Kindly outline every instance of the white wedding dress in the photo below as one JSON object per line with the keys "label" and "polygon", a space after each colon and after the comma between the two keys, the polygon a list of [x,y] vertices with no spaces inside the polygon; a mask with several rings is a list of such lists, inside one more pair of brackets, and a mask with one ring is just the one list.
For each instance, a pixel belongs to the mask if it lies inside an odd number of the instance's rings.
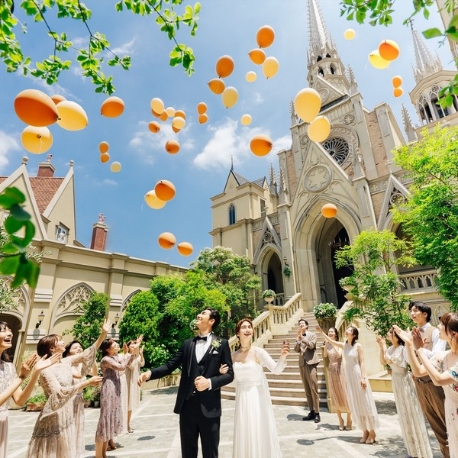
{"label": "white wedding dress", "polygon": [[233,365],[235,377],[236,395],[234,426],[233,458],[282,458],[267,380],[263,370],[263,364],[273,373],[281,373],[286,365],[286,361],[280,360],[277,364],[264,349],[253,346],[245,362],[235,362]]}

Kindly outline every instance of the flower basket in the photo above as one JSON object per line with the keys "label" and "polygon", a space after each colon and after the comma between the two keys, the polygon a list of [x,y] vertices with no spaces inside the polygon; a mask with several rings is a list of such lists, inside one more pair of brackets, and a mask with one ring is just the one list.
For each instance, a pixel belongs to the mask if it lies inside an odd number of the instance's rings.
{"label": "flower basket", "polygon": [[330,303],[320,303],[314,307],[313,312],[316,319],[323,332],[327,333],[330,327],[334,327],[336,319],[337,313],[337,309],[334,304]]}
{"label": "flower basket", "polygon": [[326,335],[330,328],[335,326],[336,318],[334,317],[329,317],[327,318],[317,318],[317,320],[318,324],[323,331]]}
{"label": "flower basket", "polygon": [[268,289],[263,291],[262,296],[267,303],[270,304],[273,302],[276,296],[276,292],[270,289]]}

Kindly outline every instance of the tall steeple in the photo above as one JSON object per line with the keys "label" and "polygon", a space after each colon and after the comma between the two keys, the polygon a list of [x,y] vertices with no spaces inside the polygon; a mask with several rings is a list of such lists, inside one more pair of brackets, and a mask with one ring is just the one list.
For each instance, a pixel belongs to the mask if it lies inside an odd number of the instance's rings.
{"label": "tall steeple", "polygon": [[442,65],[437,55],[434,55],[430,52],[420,34],[417,30],[412,27],[412,33],[416,66],[414,69],[414,77],[417,84],[425,78],[438,72],[443,69]]}
{"label": "tall steeple", "polygon": [[326,26],[318,0],[308,0],[307,4],[308,14],[309,42],[308,57],[308,81],[310,86],[313,87],[317,81],[317,77],[323,78],[345,93],[349,93],[349,83],[347,79],[344,66],[341,61],[335,44]]}

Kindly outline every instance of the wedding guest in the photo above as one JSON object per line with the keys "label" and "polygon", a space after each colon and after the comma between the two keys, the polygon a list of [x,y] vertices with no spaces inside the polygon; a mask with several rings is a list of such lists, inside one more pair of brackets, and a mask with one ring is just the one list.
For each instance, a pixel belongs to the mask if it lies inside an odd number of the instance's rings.
{"label": "wedding guest", "polygon": [[[87,386],[95,386],[102,381],[102,377],[96,376],[74,385],[72,366],[81,363],[90,368],[95,360],[96,352],[111,326],[110,320],[105,320],[99,337],[93,345],[81,353],[66,358],[41,372],[39,381],[48,399],[36,422],[28,448],[26,458],[75,458],[77,454],[76,432],[74,420],[73,399],[75,394],[81,389]],[[54,354],[61,356],[65,350],[65,343],[59,335],[52,334],[42,338],[37,345],[37,352],[40,357],[46,355],[50,357]]]}
{"label": "wedding guest", "polygon": [[327,342],[331,343],[335,348],[339,348],[343,350],[344,367],[348,400],[351,412],[359,427],[363,431],[363,435],[359,442],[373,445],[377,436],[375,431],[379,426],[379,420],[371,388],[366,376],[363,347],[357,341],[359,334],[358,329],[354,326],[349,326],[345,332],[346,341],[344,343],[333,340],[323,333],[320,327],[317,327]]}
{"label": "wedding guest", "polygon": [[127,429],[129,433],[133,433],[133,428],[131,426],[131,419],[133,410],[137,408],[140,402],[140,388],[137,382],[140,375],[140,368],[144,366],[145,362],[143,355],[143,347],[135,346],[133,345],[142,343],[140,338],[138,339],[132,340],[127,344],[129,353],[133,354],[137,349],[138,353],[129,366],[128,364],[126,371],[128,395],[128,404]]}
{"label": "wedding guest", "polygon": [[[323,358],[329,358],[328,375],[328,383],[329,395],[338,417],[339,421],[339,430],[351,430],[352,426],[351,413],[347,397],[343,364],[342,357],[342,349],[338,347],[334,347],[330,342],[325,342],[323,349]],[[335,327],[331,327],[328,331],[328,337],[333,340],[339,341],[339,335],[337,330]],[[342,416],[342,412],[346,413],[346,427]]]}
{"label": "wedding guest", "polygon": [[[77,457],[82,457],[85,452],[84,425],[84,410],[83,389],[80,389],[74,396],[73,404],[74,406],[74,416],[77,447]],[[94,376],[98,375],[97,363],[94,361],[91,368],[81,362],[72,366],[72,371],[74,383],[78,384],[85,380],[87,374]],[[68,343],[62,356],[64,358],[71,356],[77,355],[83,352],[82,344],[77,340],[73,340],[72,342]]]}
{"label": "wedding guest", "polygon": [[[18,376],[13,364],[10,361],[8,351],[12,346],[13,333],[6,322],[0,320],[0,352],[1,356],[0,363],[0,458],[6,458],[7,454],[8,424],[8,413],[9,401],[11,397],[18,406],[22,406],[30,396],[38,378],[40,371],[59,361],[60,357],[56,355],[46,360],[46,355],[40,359],[35,353],[26,359],[22,364]],[[22,388],[21,386],[32,371],[34,369],[26,385]]]}
{"label": "wedding guest", "polygon": [[380,349],[380,361],[382,365],[389,364],[392,371],[392,385],[401,432],[407,451],[409,456],[413,457],[432,458],[433,455],[429,441],[424,417],[422,413],[411,374],[407,368],[407,352],[403,340],[395,333],[392,327],[387,334],[387,339],[392,345],[387,349],[385,339],[378,335],[376,339]]}
{"label": "wedding guest", "polygon": [[108,443],[114,437],[122,432],[123,424],[123,415],[121,389],[120,372],[125,370],[127,366],[133,359],[135,355],[130,355],[128,359],[119,357],[119,344],[111,338],[103,342],[101,346],[102,358],[100,365],[103,373],[103,381],[101,391],[101,407],[99,420],[95,437],[96,453],[96,458],[106,458]]}

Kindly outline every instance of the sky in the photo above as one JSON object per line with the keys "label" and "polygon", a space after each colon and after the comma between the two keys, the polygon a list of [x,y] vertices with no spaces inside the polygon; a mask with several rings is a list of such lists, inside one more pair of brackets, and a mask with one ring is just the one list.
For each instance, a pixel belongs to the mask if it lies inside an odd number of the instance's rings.
{"label": "sky", "polygon": [[[51,153],[56,176],[66,176],[69,161],[74,160],[77,228],[77,240],[86,246],[90,246],[92,226],[103,212],[109,229],[106,251],[187,267],[202,249],[213,245],[209,233],[212,229],[211,197],[222,193],[233,161],[235,171],[252,181],[268,175],[271,163],[278,174],[277,151],[291,147],[289,105],[298,92],[307,86],[307,58],[308,40],[307,0],[203,0],[196,37],[191,37],[187,28],[181,27],[177,40],[193,48],[196,58],[194,74],[189,78],[180,67],[169,67],[168,62],[172,44],[156,25],[154,16],[138,17],[128,12],[115,13],[114,1],[89,0],[85,3],[93,10],[90,28],[106,34],[115,53],[132,56],[131,70],[107,69],[114,77],[116,93],[125,103],[124,113],[118,119],[100,116],[100,106],[107,96],[95,93],[90,81],[83,78],[75,65],[54,86],[0,69],[0,175],[7,176],[20,166],[23,155],[28,157],[28,174],[35,176],[40,162]],[[366,107],[370,109],[383,102],[389,103],[401,126],[401,102],[407,106],[414,124],[420,123],[407,95],[414,86],[412,67],[414,60],[411,31],[401,23],[410,15],[411,1],[396,2],[395,24],[388,27],[363,26],[340,17],[339,0],[319,0],[325,21],[345,66],[351,65]],[[25,125],[14,113],[14,98],[20,91],[30,88],[38,89],[50,95],[59,94],[80,104],[86,111],[89,121],[87,128],[76,132],[66,131],[55,124],[49,127],[55,139],[51,150],[42,155],[32,155],[22,147],[20,137]],[[269,80],[264,77],[261,68],[250,61],[247,53],[256,46],[256,31],[265,24],[275,29],[275,41],[265,52],[278,59],[280,66],[277,75]],[[234,86],[239,92],[239,102],[231,109],[224,108],[220,97],[210,91],[206,83],[216,76],[215,64],[222,55],[230,55],[235,63],[234,73],[225,80],[226,86]],[[161,124],[161,131],[155,135],[148,130],[148,123],[154,119],[150,110],[150,100],[155,97],[162,99],[166,107],[185,110],[187,116],[185,128],[177,134],[172,133],[170,120]],[[25,52],[41,60],[52,53],[52,41],[47,37],[44,24],[32,24],[29,17],[27,21],[28,33],[20,36]],[[394,39],[401,47],[400,57],[385,70],[376,70],[368,63],[367,56],[383,39]],[[161,178],[171,181],[176,186],[176,197],[160,210],[149,209],[143,197]],[[176,249],[164,250],[157,243],[158,235],[166,231],[174,234],[178,242],[191,242],[195,252],[189,257],[182,257]],[[52,22],[59,34],[64,31],[76,44],[88,42],[84,26],[76,21],[59,20]],[[272,153],[262,158],[254,156],[249,149],[249,141],[256,134],[267,134],[274,142]],[[427,40],[429,50],[437,51],[445,68],[454,69],[448,44],[440,46],[438,40]],[[417,16],[413,25],[420,31],[442,25],[434,7],[430,20]],[[404,95],[396,99],[392,94],[391,78],[395,75],[403,76]],[[196,106],[200,101],[207,103],[209,120],[204,126],[198,123]],[[105,165],[100,162],[98,146],[101,141],[109,142],[111,161]],[[164,150],[167,139],[177,139],[181,146],[178,154],[170,155]],[[247,112],[254,119],[250,126],[241,126],[240,117]],[[109,163],[118,161],[123,165],[120,174],[110,172]],[[253,84],[245,81],[247,71],[255,71],[259,77]],[[355,40],[344,40],[344,31],[349,28],[356,30]]]}

